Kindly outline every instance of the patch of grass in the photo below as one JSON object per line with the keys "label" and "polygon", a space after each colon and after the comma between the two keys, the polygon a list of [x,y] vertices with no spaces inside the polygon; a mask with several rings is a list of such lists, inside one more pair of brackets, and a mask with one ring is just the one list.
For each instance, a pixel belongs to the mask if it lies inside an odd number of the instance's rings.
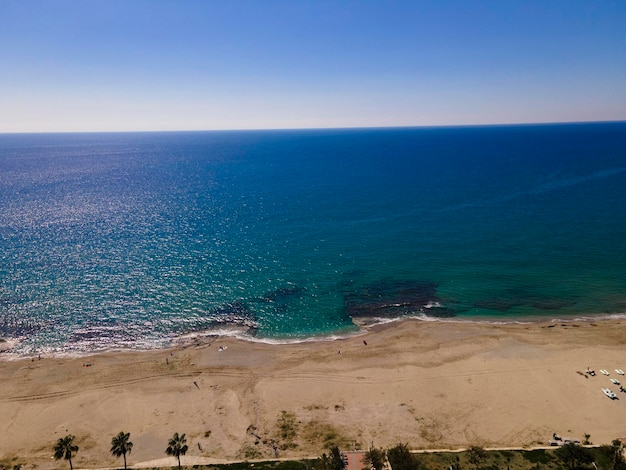
{"label": "patch of grass", "polygon": [[285,411],[283,410],[279,416],[276,423],[277,429],[277,438],[281,443],[280,448],[284,450],[287,449],[292,449],[297,447],[297,444],[293,441],[296,439],[299,427],[299,424],[294,413]]}
{"label": "patch of grass", "polygon": [[328,408],[328,407],[317,404],[312,404],[307,406],[303,408],[308,411],[319,410],[327,410]]}
{"label": "patch of grass", "polygon": [[20,458],[18,456],[14,455],[10,454],[12,455],[6,455],[4,458],[0,459],[0,468],[4,467],[8,469],[19,468],[26,464],[23,464],[19,463]]}
{"label": "patch of grass", "polygon": [[245,445],[241,447],[237,454],[238,457],[247,460],[258,459],[262,457],[262,452],[260,452],[258,448],[254,446],[249,444],[245,444]]}
{"label": "patch of grass", "polygon": [[198,466],[198,468],[205,470],[249,470],[252,468],[255,470],[308,470],[312,467],[314,460],[303,459],[303,460],[284,461],[276,462],[272,461],[254,462],[255,463],[244,462],[229,464],[205,466]]}
{"label": "patch of grass", "polygon": [[554,456],[546,452],[546,450],[540,449],[538,450],[527,451],[523,453],[523,458],[534,464],[538,464],[539,463],[543,464],[547,464],[553,460]]}
{"label": "patch of grass", "polygon": [[[511,470],[566,470],[565,466],[554,454],[553,448],[545,450],[519,451],[487,451],[487,458],[479,470],[506,470],[507,464]],[[195,468],[205,470],[313,470],[315,460],[304,459],[302,460],[282,461],[242,462],[230,464],[210,465],[198,465],[184,468]],[[414,454],[419,466],[419,470],[447,470],[451,465],[455,465],[458,457],[460,465],[460,470],[474,470],[473,466],[469,464],[466,452],[439,452]],[[593,455],[599,470],[610,468],[610,446],[589,449]],[[316,435],[322,436],[325,430],[334,429],[326,423],[315,421],[304,426],[303,434],[307,435],[307,426],[312,425]],[[345,441],[339,444],[339,448],[344,448],[351,443],[339,434],[335,428],[335,436]],[[5,457],[0,463],[11,469]],[[585,466],[585,470],[593,470],[592,466]],[[328,447],[320,446],[322,450]]]}
{"label": "patch of grass", "polygon": [[344,436],[342,436],[338,429],[329,423],[317,420],[313,420],[305,424],[303,431],[303,438],[309,443],[316,445],[321,448],[326,449],[333,446],[341,446],[345,445],[350,441]]}
{"label": "patch of grass", "polygon": [[[506,470],[508,465],[509,470],[566,470],[565,466],[554,454],[553,448],[546,450],[520,451],[487,451],[487,457],[484,462],[480,467],[480,470]],[[426,453],[414,454],[418,462],[420,470],[448,470],[450,466],[456,467],[456,459],[459,458],[460,470],[474,470],[474,466],[469,463],[466,452],[460,452],[456,453],[448,452],[438,452],[436,453]],[[610,467],[600,466],[600,456],[596,460],[599,469]]]}
{"label": "patch of grass", "polygon": [[281,462],[275,467],[271,470],[307,470],[311,468],[313,461],[305,460],[307,461],[289,461]]}
{"label": "patch of grass", "polygon": [[604,445],[596,448],[588,448],[588,449],[592,455],[597,466],[599,469],[605,468],[607,469],[612,468],[612,447],[608,445]]}

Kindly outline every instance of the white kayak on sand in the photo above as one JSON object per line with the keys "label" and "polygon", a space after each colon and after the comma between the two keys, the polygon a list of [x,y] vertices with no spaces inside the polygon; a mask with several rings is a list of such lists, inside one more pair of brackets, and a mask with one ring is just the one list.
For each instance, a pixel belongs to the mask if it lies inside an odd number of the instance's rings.
{"label": "white kayak on sand", "polygon": [[607,389],[603,388],[602,390],[605,395],[611,399],[617,399],[617,395],[609,389]]}

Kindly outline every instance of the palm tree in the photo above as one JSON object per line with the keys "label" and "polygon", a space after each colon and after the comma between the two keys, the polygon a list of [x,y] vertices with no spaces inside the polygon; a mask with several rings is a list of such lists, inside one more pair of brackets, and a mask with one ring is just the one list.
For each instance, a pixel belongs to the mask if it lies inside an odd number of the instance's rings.
{"label": "palm tree", "polygon": [[185,455],[188,448],[186,442],[185,433],[179,436],[178,433],[174,433],[173,437],[168,441],[168,446],[165,452],[167,455],[176,457],[178,460],[178,464],[179,470],[181,469],[180,458],[181,455]]}
{"label": "palm tree", "polygon": [[78,446],[73,444],[74,436],[70,434],[64,437],[59,439],[57,443],[53,448],[54,452],[54,458],[58,460],[62,458],[69,461],[70,469],[73,470],[72,459],[73,454],[77,453],[79,449]]}
{"label": "palm tree", "polygon": [[621,468],[626,468],[626,465],[624,465],[623,446],[622,441],[618,439],[612,441],[611,449],[612,451],[612,470],[618,470]]}
{"label": "palm tree", "polygon": [[124,469],[128,468],[127,467],[126,458],[126,453],[130,454],[132,450],[133,444],[130,440],[129,442],[130,433],[125,433],[122,431],[112,438],[111,444],[112,446],[110,452],[116,457],[123,456],[124,460]]}

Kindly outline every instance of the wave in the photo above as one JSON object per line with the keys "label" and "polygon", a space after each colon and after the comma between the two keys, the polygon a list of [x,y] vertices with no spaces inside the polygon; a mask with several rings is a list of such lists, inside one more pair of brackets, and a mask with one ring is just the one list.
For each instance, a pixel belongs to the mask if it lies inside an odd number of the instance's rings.
{"label": "wave", "polygon": [[55,347],[51,346],[32,348],[20,348],[21,341],[12,339],[0,341],[0,360],[16,360],[41,356],[46,357],[69,358],[86,357],[98,354],[117,352],[135,352],[161,350],[198,345],[204,345],[221,338],[234,338],[242,341],[275,345],[281,345],[335,341],[362,336],[377,327],[410,321],[464,324],[514,325],[546,323],[559,323],[590,322],[610,320],[626,320],[626,312],[621,313],[590,315],[570,315],[549,318],[544,316],[529,316],[507,319],[478,316],[437,317],[422,312],[414,314],[397,317],[379,317],[361,318],[355,321],[356,330],[322,333],[305,337],[289,338],[281,338],[261,337],[251,333],[250,329],[241,325],[230,325],[179,335],[171,335],[158,338],[130,338],[117,342],[114,347],[108,342],[80,341]]}

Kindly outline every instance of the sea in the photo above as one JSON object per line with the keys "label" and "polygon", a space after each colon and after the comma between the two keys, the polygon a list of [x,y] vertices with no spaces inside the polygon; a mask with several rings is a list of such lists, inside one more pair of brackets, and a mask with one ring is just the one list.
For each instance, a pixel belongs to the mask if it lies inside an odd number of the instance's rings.
{"label": "sea", "polygon": [[429,321],[479,321],[510,322],[623,316],[626,311],[626,122],[411,128],[126,133],[0,134],[0,339],[0,357],[86,354],[103,350],[152,349],[220,335],[234,335],[256,341],[285,342],[335,338],[358,333],[368,325],[411,317]]}

